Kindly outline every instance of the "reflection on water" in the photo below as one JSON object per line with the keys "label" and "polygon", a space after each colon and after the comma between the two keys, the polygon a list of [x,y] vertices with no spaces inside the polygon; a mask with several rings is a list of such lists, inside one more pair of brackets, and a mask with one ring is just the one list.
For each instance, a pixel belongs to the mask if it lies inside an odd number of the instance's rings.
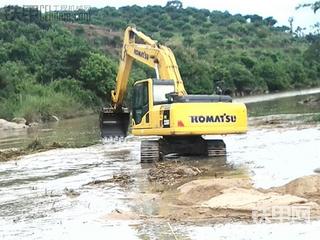
{"label": "reflection on water", "polygon": [[63,143],[67,143],[73,146],[78,146],[91,144],[97,142],[100,138],[98,116],[94,114],[94,115],[87,116],[73,119],[63,120],[59,122],[48,123],[39,125],[36,127],[14,131],[7,131],[1,132],[0,139],[0,149],[13,148],[19,148],[27,146],[32,140],[39,139],[43,144],[56,142]]}
{"label": "reflection on water", "polygon": [[284,98],[268,101],[263,102],[251,103],[246,104],[248,109],[249,116],[262,116],[280,114],[289,114],[312,113],[316,113],[320,112],[320,101],[315,102],[303,103],[303,101],[311,99],[320,99],[320,94],[314,94],[312,95],[298,96],[294,97]]}

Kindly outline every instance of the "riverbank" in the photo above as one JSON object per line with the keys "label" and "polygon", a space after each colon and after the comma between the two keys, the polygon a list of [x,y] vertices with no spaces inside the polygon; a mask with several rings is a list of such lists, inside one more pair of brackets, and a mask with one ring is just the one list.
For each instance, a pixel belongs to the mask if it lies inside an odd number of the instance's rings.
{"label": "riverbank", "polygon": [[[39,123],[55,121],[66,119],[70,119],[84,116],[92,114],[95,112],[94,110],[77,106],[78,107],[70,106],[64,102],[56,102],[54,106],[52,103],[45,105],[36,102],[41,100],[39,98],[37,101],[33,101],[31,105],[29,104],[25,104],[20,107],[24,110],[18,110],[14,107],[10,110],[9,108],[3,107],[5,110],[5,116],[12,116],[9,120],[9,118],[3,119],[12,123],[11,119],[16,118],[24,118],[28,126],[33,123]],[[275,93],[266,94],[260,95],[253,95],[242,97],[235,97],[234,100],[236,102],[242,102],[247,104],[273,100],[285,98],[315,94],[320,93],[320,86],[319,88],[305,89],[290,91]],[[0,124],[0,131],[4,129],[1,128],[1,121]],[[10,128],[13,129],[14,125]],[[58,99],[63,99],[62,97]]]}
{"label": "riverbank", "polygon": [[[43,145],[51,146],[55,142],[67,147],[70,146],[87,146],[92,145],[101,141],[99,126],[99,116],[95,113],[80,117],[62,120],[57,122],[50,122],[37,124],[32,127],[26,127],[23,125],[16,125],[23,128],[2,131],[0,125],[0,149],[23,149],[27,148],[29,144],[36,140],[41,141]],[[310,95],[306,95],[309,91],[304,92],[300,91],[301,96],[297,97],[293,97],[281,98],[264,102],[252,103],[247,104],[249,119],[249,129],[256,128],[262,129],[271,128],[307,128],[316,127],[320,120],[320,103],[319,105],[320,94]]]}

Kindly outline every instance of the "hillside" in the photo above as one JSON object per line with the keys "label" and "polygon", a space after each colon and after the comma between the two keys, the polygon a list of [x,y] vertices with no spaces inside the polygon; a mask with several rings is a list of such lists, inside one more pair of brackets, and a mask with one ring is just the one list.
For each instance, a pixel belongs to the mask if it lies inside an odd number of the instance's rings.
{"label": "hillside", "polygon": [[[109,101],[109,92],[114,86],[119,54],[122,44],[122,32],[128,24],[135,25],[140,30],[172,48],[177,59],[186,88],[189,93],[213,94],[219,86],[225,93],[235,95],[252,94],[270,91],[279,91],[296,88],[305,88],[320,85],[320,62],[319,58],[320,44],[319,35],[311,35],[304,37],[290,31],[289,27],[275,27],[276,20],[271,17],[264,19],[257,15],[246,16],[229,14],[228,12],[210,11],[205,9],[183,8],[179,5],[179,1],[173,1],[165,7],[155,6],[142,7],[134,6],[116,9],[111,7],[90,10],[91,17],[90,22],[84,21],[62,22],[48,21],[44,19],[23,17],[11,19],[6,18],[6,8],[0,9],[0,118],[26,117],[29,121],[45,121],[52,115],[63,117],[71,117],[89,109],[96,108]],[[154,76],[154,71],[143,65],[135,63],[129,82]]]}
{"label": "hillside", "polygon": [[114,85],[114,79],[116,75],[116,62],[90,46],[86,40],[73,34],[58,22],[33,21],[21,19],[7,20],[0,15],[0,111],[0,117],[10,120],[14,117],[25,117],[28,122],[39,121],[45,121],[56,115],[60,118],[68,118],[81,114],[89,109],[98,108],[102,105],[103,100],[107,98],[106,89],[110,90]]}
{"label": "hillside", "polygon": [[[271,17],[264,19],[257,15],[232,15],[227,12],[211,11],[205,9],[181,8],[177,1],[172,1],[167,7],[153,6],[144,7],[134,6],[116,9],[111,7],[100,9],[93,9],[91,13],[91,24],[105,26],[109,32],[120,32],[129,24],[134,25],[140,30],[172,48],[177,58],[183,78],[189,91],[193,93],[212,93],[217,85],[234,94],[251,94],[269,91],[279,91],[294,88],[308,87],[319,85],[319,65],[314,62],[307,53],[310,45],[309,38],[298,37],[299,32],[291,34],[289,27],[274,27],[277,21]],[[109,46],[106,48],[120,48],[115,43],[119,39],[118,35],[112,39],[97,35],[94,44],[98,46]]]}

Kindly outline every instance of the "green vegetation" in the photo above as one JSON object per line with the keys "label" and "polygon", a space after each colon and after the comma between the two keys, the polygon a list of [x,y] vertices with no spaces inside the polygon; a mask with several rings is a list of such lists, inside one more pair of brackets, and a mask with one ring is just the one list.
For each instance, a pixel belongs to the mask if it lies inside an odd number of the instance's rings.
{"label": "green vegetation", "polygon": [[89,109],[98,108],[102,103],[102,99],[106,90],[110,91],[116,74],[116,65],[108,57],[89,46],[85,39],[76,36],[59,23],[55,22],[35,22],[15,20],[9,21],[2,17],[0,23],[0,117],[10,120],[14,117],[24,117],[28,122],[49,120],[53,114],[61,118],[67,118],[81,114]]}
{"label": "green vegetation", "polygon": [[320,114],[316,114],[314,115],[312,120],[316,122],[320,122]]}
{"label": "green vegetation", "polygon": [[[166,7],[156,6],[141,7],[137,6],[116,8],[108,7],[90,10],[91,17],[89,26],[87,19],[73,23],[50,21],[38,17],[32,18],[24,16],[10,20],[6,18],[6,8],[0,9],[0,117],[10,120],[14,117],[24,117],[29,121],[46,121],[53,115],[64,118],[72,117],[90,109],[95,109],[110,101],[109,93],[114,85],[123,30],[130,24],[134,24],[140,30],[172,48],[177,59],[186,88],[189,93],[213,94],[220,87],[224,93],[236,95],[250,94],[320,86],[320,35],[316,33],[303,36],[297,32],[290,33],[290,28],[275,26],[277,21],[271,17],[263,18],[257,15],[232,15],[227,12],[211,11],[205,9],[183,8],[180,1],[169,1]],[[154,76],[153,70],[136,62],[130,78],[131,83],[136,80]],[[316,11],[318,2],[311,6]]]}
{"label": "green vegetation", "polygon": [[298,9],[302,7],[310,7],[314,12],[315,14],[320,8],[320,1],[317,1],[313,3],[309,3],[301,4],[296,8]]}
{"label": "green vegetation", "polygon": [[257,15],[232,15],[227,12],[211,11],[205,9],[183,8],[180,1],[169,1],[166,7],[156,6],[138,7],[140,6],[122,7],[118,9],[107,7],[100,9],[93,9],[91,19],[93,24],[106,26],[110,31],[117,32],[122,30],[129,24],[134,24],[142,31],[172,48],[176,56],[188,93],[213,93],[218,86],[228,93],[237,95],[279,91],[297,88],[306,88],[320,85],[320,68],[319,59],[320,35],[310,35],[303,37],[297,32],[290,33],[290,28],[285,26],[275,27],[277,21],[271,17],[263,18]]}

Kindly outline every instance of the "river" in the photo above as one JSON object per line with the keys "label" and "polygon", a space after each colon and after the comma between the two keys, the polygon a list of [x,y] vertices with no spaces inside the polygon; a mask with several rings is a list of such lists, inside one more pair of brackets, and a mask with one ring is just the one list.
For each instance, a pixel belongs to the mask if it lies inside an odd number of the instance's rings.
{"label": "river", "polygon": [[[22,157],[21,159],[0,163],[0,239],[173,239],[319,239],[320,231],[320,222],[269,224],[249,224],[241,222],[232,222],[223,224],[207,221],[198,223],[173,221],[154,217],[163,207],[154,204],[152,191],[153,185],[149,183],[146,176],[151,166],[142,166],[139,162],[139,138],[129,137],[122,143],[103,142],[89,147],[51,150]],[[247,135],[232,135],[224,137],[228,150],[227,160],[207,159],[203,161],[189,159],[188,164],[202,164],[217,171],[221,169],[226,174],[231,174],[236,170],[248,175],[253,181],[255,186],[265,188],[282,185],[295,178],[313,173],[314,169],[320,167],[320,128],[317,124],[282,127],[272,126],[256,126],[252,124]],[[14,134],[0,135],[0,148],[23,147],[36,138],[48,143],[55,141],[82,145],[99,140],[98,120],[96,115],[64,121],[54,124],[43,125],[34,130],[19,131]],[[257,103],[248,103],[249,115],[253,117],[284,114],[300,114],[320,112],[320,106],[304,104],[300,101],[313,97],[320,97],[320,94],[284,98]],[[86,185],[94,180],[108,179],[123,173],[130,175],[134,182],[125,187],[111,184],[101,187]],[[134,212],[146,217],[142,219],[114,219],[109,216],[115,212]]]}

